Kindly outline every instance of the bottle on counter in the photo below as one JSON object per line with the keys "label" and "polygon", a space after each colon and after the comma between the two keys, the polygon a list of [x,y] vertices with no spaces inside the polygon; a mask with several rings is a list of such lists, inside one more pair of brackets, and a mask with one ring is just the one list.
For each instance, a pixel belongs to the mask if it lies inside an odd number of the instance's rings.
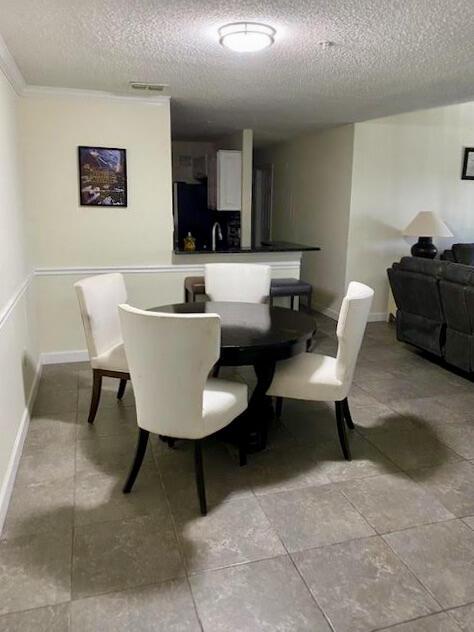
{"label": "bottle on counter", "polygon": [[196,240],[189,231],[187,235],[184,239],[184,250],[187,251],[192,251],[196,250]]}

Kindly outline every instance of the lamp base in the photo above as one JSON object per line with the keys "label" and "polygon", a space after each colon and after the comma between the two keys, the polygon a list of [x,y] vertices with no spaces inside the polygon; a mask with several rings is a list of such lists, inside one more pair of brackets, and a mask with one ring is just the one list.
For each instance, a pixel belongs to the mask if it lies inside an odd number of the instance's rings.
{"label": "lamp base", "polygon": [[433,259],[436,257],[438,250],[432,241],[432,237],[419,237],[417,242],[412,246],[411,251],[412,256]]}

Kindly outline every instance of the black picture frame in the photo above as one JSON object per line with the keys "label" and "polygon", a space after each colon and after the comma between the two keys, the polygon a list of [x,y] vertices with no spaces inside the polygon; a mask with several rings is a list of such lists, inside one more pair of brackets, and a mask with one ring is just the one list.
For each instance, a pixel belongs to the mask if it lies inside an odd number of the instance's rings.
{"label": "black picture frame", "polygon": [[101,206],[107,208],[126,208],[128,204],[127,163],[126,149],[118,148],[91,146],[78,146],[79,194],[80,206]]}
{"label": "black picture frame", "polygon": [[462,172],[461,179],[466,180],[474,180],[474,147],[464,147],[464,155]]}

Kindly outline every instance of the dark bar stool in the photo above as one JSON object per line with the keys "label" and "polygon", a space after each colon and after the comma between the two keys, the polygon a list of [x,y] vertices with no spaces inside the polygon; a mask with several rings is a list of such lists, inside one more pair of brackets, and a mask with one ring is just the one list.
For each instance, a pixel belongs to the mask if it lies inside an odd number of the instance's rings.
{"label": "dark bar stool", "polygon": [[290,297],[291,309],[294,309],[294,299],[296,296],[301,297],[305,297],[306,305],[306,309],[309,313],[311,311],[312,289],[312,284],[293,278],[283,278],[281,279],[273,279],[271,283],[270,296],[270,303],[272,306],[274,297]]}
{"label": "dark bar stool", "polygon": [[185,302],[195,302],[197,295],[205,295],[205,281],[203,276],[197,276],[195,277],[186,277],[184,283],[184,294]]}
{"label": "dark bar stool", "polygon": [[[312,286],[308,283],[294,278],[284,278],[282,279],[274,279],[271,281],[270,298],[270,304],[273,304],[273,297],[290,297],[291,309],[294,309],[294,299],[296,296],[301,297],[305,297],[307,312],[311,311]],[[203,276],[197,277],[186,277],[184,283],[185,302],[194,302],[197,295],[205,295],[205,282]]]}

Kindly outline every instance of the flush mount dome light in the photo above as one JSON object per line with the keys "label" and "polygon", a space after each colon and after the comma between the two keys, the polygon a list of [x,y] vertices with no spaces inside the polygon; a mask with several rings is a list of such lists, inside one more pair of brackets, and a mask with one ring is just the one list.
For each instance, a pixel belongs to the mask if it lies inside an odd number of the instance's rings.
{"label": "flush mount dome light", "polygon": [[261,23],[247,22],[238,22],[225,25],[219,28],[220,43],[227,48],[236,52],[254,52],[262,50],[270,46],[274,43],[274,38],[276,31],[273,27]]}

